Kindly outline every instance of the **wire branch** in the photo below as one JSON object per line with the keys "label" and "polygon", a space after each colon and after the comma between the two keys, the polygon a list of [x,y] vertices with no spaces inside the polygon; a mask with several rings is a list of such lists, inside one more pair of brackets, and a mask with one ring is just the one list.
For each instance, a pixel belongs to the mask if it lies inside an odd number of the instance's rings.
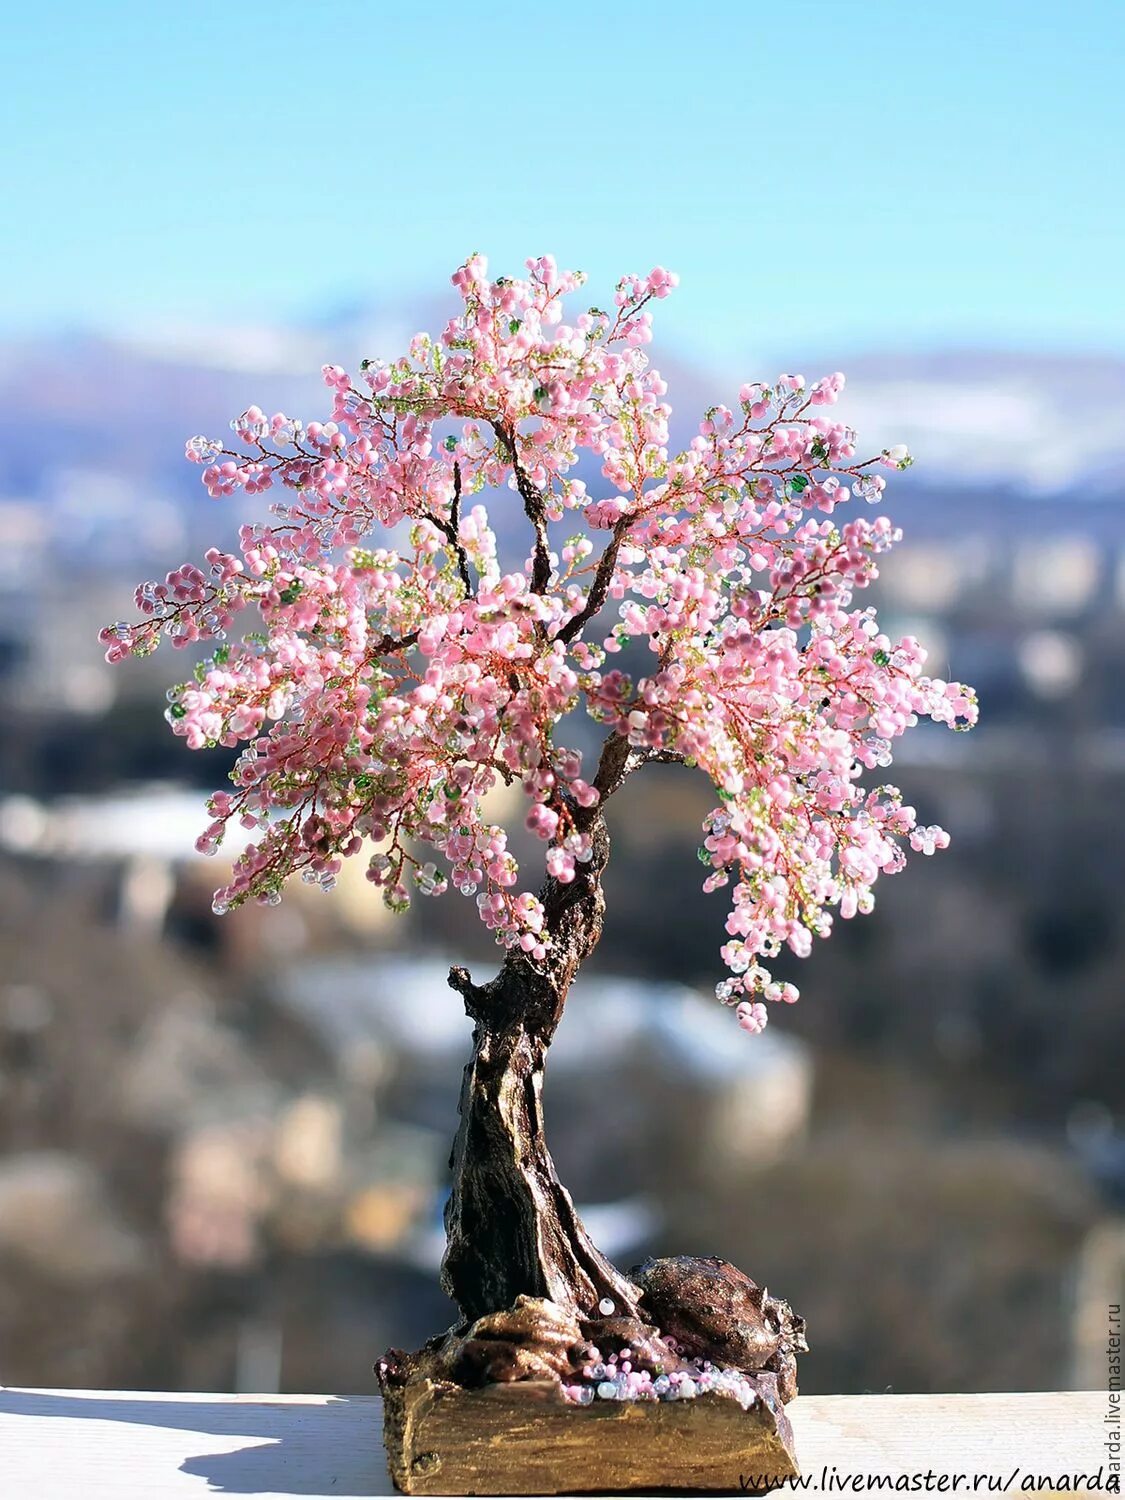
{"label": "wire branch", "polygon": [[593,784],[599,795],[598,809],[616,791],[628,776],[642,763],[643,754],[629,745],[628,739],[613,728],[603,743]]}
{"label": "wire branch", "polygon": [[427,516],[446,539],[457,563],[458,572],[465,590],[466,598],[470,597],[473,592],[467,555],[459,537],[460,511],[462,488],[461,472],[459,463],[455,462],[453,466],[454,491],[450,506],[450,520],[444,520],[435,515]]}
{"label": "wire branch", "polygon": [[395,637],[385,634],[375,642],[369,653],[372,659],[410,649],[417,643],[419,632],[416,630],[402,637]]}
{"label": "wire branch", "polygon": [[655,749],[630,746],[628,738],[613,728],[603,742],[593,785],[599,793],[599,800],[593,809],[571,808],[576,822],[581,826],[599,815],[609,797],[613,795],[630,775],[644,765],[651,763],[685,764],[683,753],[668,749]]}
{"label": "wire branch", "polygon": [[555,636],[556,640],[567,643],[574,639],[589,621],[597,615],[605,603],[622,543],[632,517],[622,517],[615,526],[613,536],[600,559],[585,603],[581,610],[562,626]]}
{"label": "wire branch", "polygon": [[526,472],[519,459],[514,430],[494,422],[493,429],[507,453],[516,481],[517,489],[535,533],[535,546],[531,582],[532,591],[541,595],[546,593],[550,581],[551,569],[547,530],[545,497]]}

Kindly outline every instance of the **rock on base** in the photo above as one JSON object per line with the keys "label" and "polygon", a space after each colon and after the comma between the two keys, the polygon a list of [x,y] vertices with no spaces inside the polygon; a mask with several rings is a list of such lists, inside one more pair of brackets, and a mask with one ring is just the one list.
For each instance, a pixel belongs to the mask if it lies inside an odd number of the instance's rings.
{"label": "rock on base", "polygon": [[730,1397],[714,1394],[674,1402],[595,1401],[583,1407],[565,1400],[554,1382],[533,1380],[498,1383],[471,1390],[415,1370],[403,1384],[384,1384],[384,1439],[391,1476],[399,1490],[418,1495],[513,1495],[689,1489],[734,1492],[798,1474],[790,1426],[779,1399],[765,1391],[748,1411]]}

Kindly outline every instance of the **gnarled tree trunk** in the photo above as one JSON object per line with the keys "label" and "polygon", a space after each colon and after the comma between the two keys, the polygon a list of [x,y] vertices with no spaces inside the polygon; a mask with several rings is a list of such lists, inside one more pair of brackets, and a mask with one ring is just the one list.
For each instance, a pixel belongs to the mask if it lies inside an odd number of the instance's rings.
{"label": "gnarled tree trunk", "polygon": [[[567,885],[548,878],[542,894],[550,946],[541,966],[513,949],[496,979],[480,987],[462,969],[452,970],[449,983],[463,995],[467,1011],[474,1022],[473,1055],[465,1070],[460,1101],[460,1123],[451,1158],[453,1184],[445,1215],[448,1240],[441,1282],[469,1320],[511,1306],[519,1293],[546,1298],[582,1315],[593,1315],[605,1297],[623,1314],[635,1313],[639,1292],[592,1244],[554,1167],[544,1136],[541,1090],[546,1052],[560,1019],[571,981],[600,938],[604,912],[601,877],[610,854],[608,832],[600,808],[590,811],[576,810],[576,821],[592,835],[593,856]],[[596,782],[604,799],[628,773],[627,743],[615,735],[606,744]]]}
{"label": "gnarled tree trunk", "polygon": [[544,1138],[541,1093],[546,1042],[518,1023],[496,1032],[477,1024],[473,1056],[465,1071],[461,1100],[461,1121],[451,1160],[455,1182],[446,1213],[448,1245],[443,1265],[443,1284],[469,1320],[510,1306],[521,1293],[542,1297],[584,1315],[594,1314],[603,1298],[610,1298],[621,1312],[634,1311],[637,1292],[592,1244],[567,1191],[560,1182]]}

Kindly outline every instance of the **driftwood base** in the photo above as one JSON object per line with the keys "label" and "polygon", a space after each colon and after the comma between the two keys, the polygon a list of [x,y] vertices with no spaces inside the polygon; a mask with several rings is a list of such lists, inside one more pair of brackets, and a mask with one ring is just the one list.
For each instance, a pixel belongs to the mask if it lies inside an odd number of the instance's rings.
{"label": "driftwood base", "polygon": [[676,1402],[595,1401],[584,1407],[564,1400],[554,1382],[527,1380],[468,1389],[415,1371],[404,1384],[384,1387],[384,1439],[391,1476],[399,1490],[418,1495],[526,1495],[695,1489],[734,1493],[764,1487],[799,1473],[793,1453],[792,1432],[780,1401],[766,1391],[748,1411],[731,1398],[716,1393]]}

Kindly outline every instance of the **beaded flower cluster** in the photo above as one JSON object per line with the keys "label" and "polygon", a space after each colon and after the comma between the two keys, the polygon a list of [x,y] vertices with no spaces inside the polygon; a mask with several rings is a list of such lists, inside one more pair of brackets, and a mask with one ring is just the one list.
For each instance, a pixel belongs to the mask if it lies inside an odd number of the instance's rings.
{"label": "beaded flower cluster", "polygon": [[[655,757],[702,768],[717,790],[700,851],[708,889],[729,888],[725,978],[716,991],[749,1032],[765,1025],[767,1001],[797,998],[765,965],[785,948],[802,957],[835,920],[871,910],[876,877],[902,869],[907,847],[929,854],[949,841],[941,828],[920,825],[894,785],[864,786],[862,776],[890,764],[892,742],[921,717],[967,729],[978,715],[972,690],[927,674],[921,645],[883,635],[872,610],[852,606],[900,534],[885,517],[853,513],[881,501],[884,475],[912,462],[901,446],[859,461],[855,432],[831,416],[844,376],[743,385],[733,406],[712,407],[684,452],[670,451],[667,387],[648,359],[652,306],[677,284],[663,268],[618,283],[613,311],[592,307],[567,320],[564,303],[585,281],[545,257],[527,262],[526,277],[489,279],[484,258],[473,255],[452,277],[463,305],[438,339],[417,335],[402,359],[322,372],[334,400],[328,420],[307,422],[252,406],[232,423],[235,445],[195,436],[186,446],[211,496],[277,494],[269,521],[243,526],[237,551],[216,549],[137,589],[138,620],[102,632],[110,661],[206,641],[211,655],[169,693],[168,722],[189,746],[238,749],[231,789],[215,792],[199,849],[213,854],[233,820],[254,833],[214,903],[220,913],[251,899],[274,905],[292,875],[330,890],[345,859],[364,853],[368,877],[394,911],[450,885],[473,898],[497,941],[542,962],[550,940],[540,899],[523,890],[506,831],[487,816],[484,799],[499,780],[523,788],[527,827],[545,843],[548,876],[566,883],[592,854],[588,815],[601,796],[562,723],[577,707],[629,743],[630,770]],[[526,519],[530,551],[523,563],[501,565],[494,517],[507,537],[513,510]]]}

